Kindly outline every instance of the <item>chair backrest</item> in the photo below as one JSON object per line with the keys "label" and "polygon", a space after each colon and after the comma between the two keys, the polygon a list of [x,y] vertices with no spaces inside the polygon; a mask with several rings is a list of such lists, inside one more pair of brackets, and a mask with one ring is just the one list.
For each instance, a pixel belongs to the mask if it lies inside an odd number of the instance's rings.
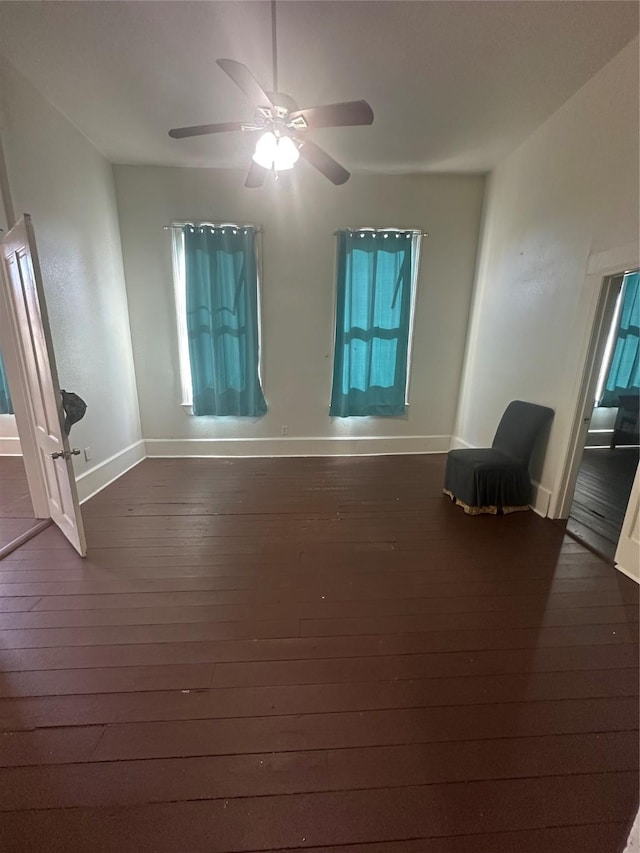
{"label": "chair backrest", "polygon": [[527,466],[537,437],[543,426],[554,417],[554,409],[527,402],[517,400],[509,403],[498,426],[493,442],[492,447],[508,454]]}

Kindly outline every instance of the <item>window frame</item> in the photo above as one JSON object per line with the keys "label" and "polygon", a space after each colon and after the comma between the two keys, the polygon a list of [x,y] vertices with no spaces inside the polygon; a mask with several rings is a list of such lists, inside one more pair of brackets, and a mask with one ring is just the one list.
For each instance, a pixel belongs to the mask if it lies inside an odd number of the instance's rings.
{"label": "window frame", "polygon": [[[407,350],[407,373],[405,381],[404,404],[407,409],[410,407],[409,396],[412,371],[412,362],[418,287],[422,239],[428,237],[427,233],[417,228],[387,227],[379,227],[364,226],[357,228],[342,228],[334,233],[333,315],[331,348],[332,356],[331,371],[329,379],[329,399],[331,400],[335,359],[335,351],[337,332],[338,260],[338,234],[346,232],[351,234],[392,232],[411,233],[412,259],[410,311]],[[361,420],[367,417],[380,417],[377,415],[350,415],[341,420],[356,417]]]}
{"label": "window frame", "polygon": [[262,372],[262,359],[263,355],[262,336],[262,227],[252,223],[244,223],[187,220],[183,221],[172,221],[168,227],[171,232],[171,246],[173,289],[173,303],[175,314],[181,394],[180,405],[187,415],[193,416],[193,389],[188,340],[186,300],[186,279],[184,241],[184,226],[209,226],[217,228],[252,228],[255,233],[256,272],[257,278],[257,328],[259,353],[258,362],[258,377],[264,394],[264,384]]}

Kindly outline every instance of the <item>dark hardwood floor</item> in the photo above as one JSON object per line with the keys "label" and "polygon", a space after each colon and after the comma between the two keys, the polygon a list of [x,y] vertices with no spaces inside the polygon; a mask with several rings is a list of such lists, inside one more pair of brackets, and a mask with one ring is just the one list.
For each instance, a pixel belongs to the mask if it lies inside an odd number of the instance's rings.
{"label": "dark hardwood floor", "polygon": [[608,448],[585,448],[581,462],[567,529],[608,559],[613,561],[638,463],[640,447],[618,447],[612,450]]}
{"label": "dark hardwood floor", "polygon": [[0,456],[0,549],[4,546],[35,525],[36,521],[30,496],[22,456]]}
{"label": "dark hardwood floor", "polygon": [[331,459],[147,460],[83,506],[90,556],[81,561],[53,527],[40,534],[0,563],[0,850],[5,851],[170,851],[226,853],[285,850],[317,853],[609,853],[621,851],[638,805],[638,588],[550,522],[530,513],[469,517],[441,495],[444,455]]}

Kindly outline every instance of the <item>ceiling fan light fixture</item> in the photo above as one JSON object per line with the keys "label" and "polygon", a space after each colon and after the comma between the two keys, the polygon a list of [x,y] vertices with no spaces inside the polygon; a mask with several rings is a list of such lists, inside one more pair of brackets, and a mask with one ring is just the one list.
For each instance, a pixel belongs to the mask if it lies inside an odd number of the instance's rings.
{"label": "ceiling fan light fixture", "polygon": [[260,85],[247,66],[235,60],[224,58],[217,59],[216,63],[254,105],[254,123],[229,122],[174,128],[168,134],[175,139],[232,131],[261,132],[245,182],[246,188],[257,188],[262,186],[270,171],[275,173],[273,177],[277,180],[278,172],[292,169],[297,160],[301,157],[336,186],[344,184],[351,174],[323,149],[308,138],[307,132],[321,128],[346,127],[372,124],[374,119],[373,110],[365,100],[342,102],[309,107],[300,110],[292,97],[279,91],[277,65],[276,0],[271,0],[273,91],[269,93]]}
{"label": "ceiling fan light fixture", "polygon": [[298,148],[290,137],[286,136],[277,137],[273,132],[267,131],[259,139],[252,159],[259,165],[266,169],[278,171],[290,170],[294,166],[300,155]]}

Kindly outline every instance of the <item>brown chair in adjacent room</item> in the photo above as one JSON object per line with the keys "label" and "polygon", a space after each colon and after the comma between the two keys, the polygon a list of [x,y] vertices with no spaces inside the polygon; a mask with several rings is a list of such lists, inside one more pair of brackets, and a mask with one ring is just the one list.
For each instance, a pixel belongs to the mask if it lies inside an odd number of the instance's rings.
{"label": "brown chair in adjacent room", "polygon": [[531,481],[528,468],[529,462],[536,440],[544,426],[550,422],[555,412],[550,408],[522,401],[512,401],[507,407],[498,426],[491,448],[451,450],[448,455],[445,477],[444,493],[462,507],[467,514],[510,512],[529,509],[531,497]]}

